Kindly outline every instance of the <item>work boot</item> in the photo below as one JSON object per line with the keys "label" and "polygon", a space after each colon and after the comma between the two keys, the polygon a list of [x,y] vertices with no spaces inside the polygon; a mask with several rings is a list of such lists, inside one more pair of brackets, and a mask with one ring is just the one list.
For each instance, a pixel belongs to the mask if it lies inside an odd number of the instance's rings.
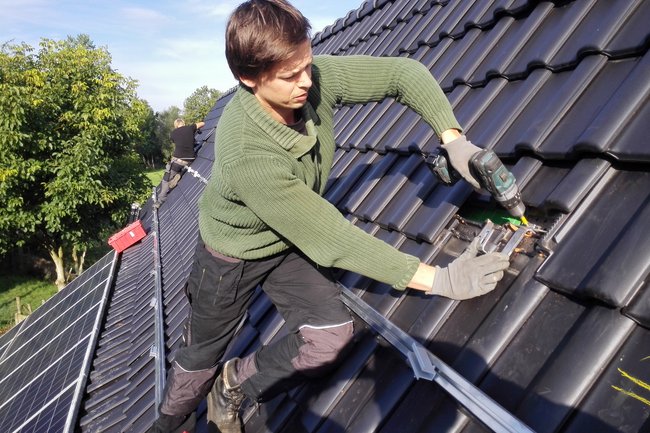
{"label": "work boot", "polygon": [[207,398],[207,419],[210,430],[211,424],[216,425],[220,433],[243,433],[243,428],[239,412],[245,396],[241,388],[240,384],[236,383],[236,368],[239,358],[233,358],[225,363],[223,368]]}
{"label": "work boot", "polygon": [[151,428],[146,432],[151,433],[194,433],[196,424],[196,413],[194,411],[189,415],[174,416],[161,413],[159,417]]}
{"label": "work boot", "polygon": [[176,173],[169,181],[169,189],[172,189],[176,187],[181,178],[181,174],[180,173]]}

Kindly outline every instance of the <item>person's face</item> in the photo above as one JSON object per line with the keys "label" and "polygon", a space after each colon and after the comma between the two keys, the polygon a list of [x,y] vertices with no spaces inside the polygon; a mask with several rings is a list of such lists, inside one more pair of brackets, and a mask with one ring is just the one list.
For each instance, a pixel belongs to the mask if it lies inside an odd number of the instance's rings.
{"label": "person's face", "polygon": [[285,124],[295,123],[294,110],[300,108],[306,103],[308,91],[312,84],[311,76],[312,55],[311,42],[307,39],[303,44],[299,45],[290,57],[274,66],[271,70],[256,79],[241,78],[242,83],[251,88],[254,94],[261,104],[271,115],[275,119]]}

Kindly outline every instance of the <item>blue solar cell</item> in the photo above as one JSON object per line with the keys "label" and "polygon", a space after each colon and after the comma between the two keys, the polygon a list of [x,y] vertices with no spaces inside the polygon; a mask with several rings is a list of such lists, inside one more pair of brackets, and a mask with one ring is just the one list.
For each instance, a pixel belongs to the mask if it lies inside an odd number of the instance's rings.
{"label": "blue solar cell", "polygon": [[4,351],[0,364],[0,431],[39,432],[63,432],[68,417],[76,418],[75,409],[71,403],[84,392],[85,382],[84,373],[88,367],[90,351],[98,331],[96,327],[102,310],[102,303],[110,286],[116,255],[110,252],[56,296],[52,298],[27,318],[18,330],[8,334],[3,342]]}

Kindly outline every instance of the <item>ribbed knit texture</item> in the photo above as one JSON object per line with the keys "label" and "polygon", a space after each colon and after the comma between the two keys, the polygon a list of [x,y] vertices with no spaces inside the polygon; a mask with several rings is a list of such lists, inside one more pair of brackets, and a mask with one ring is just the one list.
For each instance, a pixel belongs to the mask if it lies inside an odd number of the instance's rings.
{"label": "ribbed knit texture", "polygon": [[321,197],[331,168],[335,149],[333,130],[333,111],[336,104],[366,103],[392,97],[410,107],[432,126],[438,135],[446,129],[460,127],[442,90],[426,68],[418,62],[403,58],[377,58],[365,56],[316,56],[312,70],[313,85],[309,93],[308,102],[302,109],[308,136],[303,135],[271,118],[248,89],[241,85],[223,112],[215,136],[215,159],[210,180],[199,202],[199,229],[204,242],[213,249],[228,256],[249,260],[264,258],[283,251],[294,245],[319,265],[349,270],[391,285],[397,289],[404,289],[418,268],[419,259],[401,252],[353,225],[331,204]]}

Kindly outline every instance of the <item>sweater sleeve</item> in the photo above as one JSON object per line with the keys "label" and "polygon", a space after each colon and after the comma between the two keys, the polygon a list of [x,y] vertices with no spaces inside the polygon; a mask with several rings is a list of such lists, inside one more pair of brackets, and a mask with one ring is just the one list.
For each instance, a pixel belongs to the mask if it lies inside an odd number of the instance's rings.
{"label": "sweater sleeve", "polygon": [[262,155],[254,155],[241,158],[228,164],[225,168],[237,195],[260,219],[290,243],[296,246],[319,265],[349,270],[391,285],[396,289],[403,290],[414,275],[420,262],[418,258],[401,252],[350,223],[334,206],[309,188],[292,174],[289,165],[278,158]]}
{"label": "sweater sleeve", "polygon": [[387,97],[391,97],[417,112],[434,130],[438,136],[447,129],[463,130],[455,117],[450,104],[439,84],[423,64],[413,59],[397,57],[347,56],[317,56],[314,61],[314,65],[322,82],[321,88],[333,92],[332,98],[336,103],[347,104],[365,103],[375,101],[380,101]]}

